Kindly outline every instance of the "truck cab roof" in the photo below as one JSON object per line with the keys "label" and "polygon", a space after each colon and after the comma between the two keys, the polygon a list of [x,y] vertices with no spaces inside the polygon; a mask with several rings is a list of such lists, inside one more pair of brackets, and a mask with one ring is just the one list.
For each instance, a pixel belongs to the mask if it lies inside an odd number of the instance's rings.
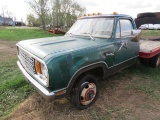
{"label": "truck cab roof", "polygon": [[131,16],[124,14],[104,14],[96,15],[98,14],[94,15],[90,14],[92,15],[84,16],[80,17],[79,19],[87,18],[91,18],[104,17],[128,17],[133,18]]}

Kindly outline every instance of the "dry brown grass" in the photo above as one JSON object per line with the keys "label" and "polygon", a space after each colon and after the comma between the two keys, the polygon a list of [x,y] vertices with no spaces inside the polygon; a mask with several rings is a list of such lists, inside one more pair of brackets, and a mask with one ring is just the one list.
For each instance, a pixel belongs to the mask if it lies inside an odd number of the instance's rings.
{"label": "dry brown grass", "polygon": [[0,60],[3,61],[7,60],[12,57],[15,57],[17,55],[16,46],[15,47],[16,42],[8,42],[0,40]]}
{"label": "dry brown grass", "polygon": [[[131,77],[126,77],[120,80],[116,79],[115,79],[111,81],[102,81],[100,84],[101,87],[100,94],[99,98],[96,103],[86,110],[81,110],[83,111],[76,110],[72,104],[66,99],[60,99],[49,103],[44,100],[38,93],[34,93],[27,99],[22,103],[20,105],[9,117],[4,120],[33,120],[31,119],[40,120],[94,120],[101,119],[116,120],[114,119],[123,120],[134,120],[138,119],[143,120],[158,120],[160,117],[160,102],[151,98],[150,96],[145,93],[139,92],[135,90],[129,89],[127,88],[132,84],[133,84],[140,79],[139,77],[135,76]],[[103,85],[107,83],[105,82],[108,82],[115,85],[115,87],[108,87]]]}

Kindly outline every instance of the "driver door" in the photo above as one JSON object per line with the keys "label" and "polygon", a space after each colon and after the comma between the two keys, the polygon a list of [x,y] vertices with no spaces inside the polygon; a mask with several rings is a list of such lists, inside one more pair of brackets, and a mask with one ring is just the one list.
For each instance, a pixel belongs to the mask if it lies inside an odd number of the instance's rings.
{"label": "driver door", "polygon": [[131,40],[131,31],[133,30],[133,26],[131,20],[129,19],[119,19],[116,30],[115,46],[115,60],[114,64],[115,66],[120,64],[123,63],[124,63],[131,59],[135,57],[136,53],[133,52],[136,50],[133,50],[137,48],[133,48],[137,46],[137,43],[132,41]]}

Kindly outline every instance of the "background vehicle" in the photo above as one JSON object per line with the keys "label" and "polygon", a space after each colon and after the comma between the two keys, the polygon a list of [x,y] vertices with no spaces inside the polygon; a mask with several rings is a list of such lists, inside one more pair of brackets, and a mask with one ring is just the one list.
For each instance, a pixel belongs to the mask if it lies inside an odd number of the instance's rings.
{"label": "background vehicle", "polygon": [[155,24],[154,26],[155,30],[160,30],[160,24]]}
{"label": "background vehicle", "polygon": [[139,27],[139,28],[143,30],[145,30],[149,29],[148,25],[146,24],[142,25]]}
{"label": "background vehicle", "polygon": [[159,30],[160,28],[160,24],[144,24],[139,27],[139,28],[143,30]]}

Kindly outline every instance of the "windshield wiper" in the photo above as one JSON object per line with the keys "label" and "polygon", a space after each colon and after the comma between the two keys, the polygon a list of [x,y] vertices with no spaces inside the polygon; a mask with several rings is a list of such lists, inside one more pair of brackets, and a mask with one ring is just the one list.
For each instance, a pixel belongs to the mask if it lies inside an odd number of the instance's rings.
{"label": "windshield wiper", "polygon": [[81,34],[86,34],[93,40],[95,39],[93,38],[91,33],[88,33],[86,32]]}

